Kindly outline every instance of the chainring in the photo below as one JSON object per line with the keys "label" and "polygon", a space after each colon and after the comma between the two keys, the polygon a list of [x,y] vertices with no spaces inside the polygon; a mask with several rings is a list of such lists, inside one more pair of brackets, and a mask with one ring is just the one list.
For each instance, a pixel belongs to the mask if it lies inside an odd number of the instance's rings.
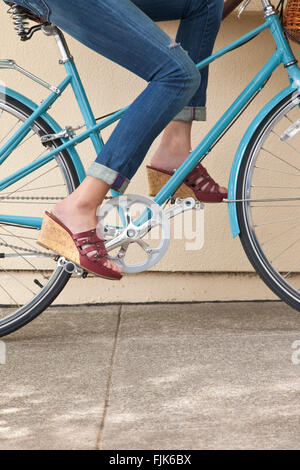
{"label": "chainring", "polygon": [[[108,252],[119,250],[116,254],[110,256],[110,259],[117,264],[123,273],[138,273],[149,270],[160,261],[167,251],[170,243],[170,224],[168,218],[160,206],[151,199],[145,196],[131,194],[127,194],[110,199],[110,201],[100,207],[97,212],[99,222],[98,227],[98,232],[99,236],[104,236],[106,242],[105,244]],[[135,260],[133,264],[128,261],[129,256],[128,252],[129,248],[133,244],[141,248],[145,259],[141,260]],[[145,239],[155,227],[159,230],[158,246],[153,247]],[[132,211],[136,204],[139,208],[140,215],[135,219]],[[112,215],[114,219],[112,224],[111,222]],[[117,221],[121,221],[120,225]]]}

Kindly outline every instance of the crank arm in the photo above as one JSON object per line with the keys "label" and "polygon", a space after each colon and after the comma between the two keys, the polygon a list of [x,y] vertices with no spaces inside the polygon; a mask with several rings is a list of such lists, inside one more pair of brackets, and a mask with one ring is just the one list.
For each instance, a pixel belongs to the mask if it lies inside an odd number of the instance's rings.
{"label": "crank arm", "polygon": [[[169,220],[182,213],[194,209],[199,210],[204,208],[205,205],[191,197],[183,199],[177,198],[174,205],[164,212],[164,213]],[[128,229],[129,228],[125,229],[114,238],[106,242],[105,245],[108,252],[127,243],[135,242],[136,238],[131,240],[127,235]],[[153,228],[158,224],[151,224],[146,222],[143,227],[140,228],[139,235],[139,239],[143,238],[151,228]]]}
{"label": "crank arm", "polygon": [[177,198],[174,205],[167,210],[165,212],[165,216],[166,215],[168,219],[170,219],[184,212],[194,209],[198,210],[200,209],[204,209],[204,204],[198,201],[191,197],[189,197],[184,199],[178,198]]}

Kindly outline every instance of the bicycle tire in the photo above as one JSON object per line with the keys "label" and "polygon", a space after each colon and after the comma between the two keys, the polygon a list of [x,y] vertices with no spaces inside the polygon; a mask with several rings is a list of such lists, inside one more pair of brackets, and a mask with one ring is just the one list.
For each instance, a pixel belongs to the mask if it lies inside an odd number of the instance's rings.
{"label": "bicycle tire", "polygon": [[[249,207],[250,201],[246,202],[237,202],[237,213],[240,230],[240,239],[244,250],[250,262],[264,283],[282,300],[290,306],[300,312],[300,291],[296,289],[287,281],[285,272],[280,272],[273,267],[274,262],[266,256],[266,248],[262,248],[257,241],[257,235],[258,229],[254,225],[249,214]],[[270,135],[278,133],[273,130],[282,124],[281,120],[291,112],[295,112],[299,111],[299,96],[298,92],[292,92],[273,108],[262,121],[253,135],[245,151],[238,176],[236,199],[247,199],[249,196],[249,187],[255,188],[253,182],[253,172],[251,178],[251,168],[254,164],[258,169],[257,162],[257,156],[262,148],[264,150],[265,143]],[[265,241],[263,246],[268,245]],[[299,178],[300,173],[296,174]]]}
{"label": "bicycle tire", "polygon": [[[66,285],[69,280],[71,275],[65,271],[61,266],[56,266],[48,282],[33,299],[17,311],[0,321],[0,338],[18,330],[33,320],[50,306]],[[68,151],[64,149],[57,157],[57,161],[61,167],[62,173],[68,181],[68,191],[70,192],[76,188],[79,184],[79,178],[71,157]],[[16,112],[25,119],[29,117],[33,112],[30,108],[20,101],[6,94],[0,93],[0,103],[5,103],[6,107],[10,107],[12,112]],[[41,116],[32,124],[39,129],[40,136],[48,134],[55,134],[55,132],[47,122]],[[53,141],[53,146],[57,147],[63,143],[59,140]]]}

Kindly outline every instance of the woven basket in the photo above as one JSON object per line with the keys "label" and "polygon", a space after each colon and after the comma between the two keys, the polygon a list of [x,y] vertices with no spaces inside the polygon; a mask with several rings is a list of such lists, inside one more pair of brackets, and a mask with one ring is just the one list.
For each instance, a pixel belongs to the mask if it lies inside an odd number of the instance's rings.
{"label": "woven basket", "polygon": [[284,23],[284,28],[292,37],[299,41],[300,41],[300,0],[287,0],[287,4],[284,13],[284,18],[283,25]]}

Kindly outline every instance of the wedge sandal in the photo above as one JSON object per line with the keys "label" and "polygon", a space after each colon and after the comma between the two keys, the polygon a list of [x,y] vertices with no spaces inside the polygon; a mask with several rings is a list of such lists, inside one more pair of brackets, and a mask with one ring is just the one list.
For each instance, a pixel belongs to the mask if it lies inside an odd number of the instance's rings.
{"label": "wedge sandal", "polygon": [[112,280],[121,280],[122,274],[116,270],[111,269],[108,265],[108,254],[103,239],[99,238],[96,232],[96,229],[84,232],[73,234],[53,213],[45,212],[41,230],[38,237],[37,242],[41,246],[54,252],[90,272],[100,277]]}
{"label": "wedge sandal", "polygon": [[[191,172],[174,194],[174,197],[184,198],[191,197],[203,202],[222,202],[223,199],[227,198],[227,193],[222,193],[219,186],[208,173],[206,169],[199,163]],[[147,169],[150,196],[156,196],[157,194],[172,176],[175,173],[153,167],[148,164]]]}

